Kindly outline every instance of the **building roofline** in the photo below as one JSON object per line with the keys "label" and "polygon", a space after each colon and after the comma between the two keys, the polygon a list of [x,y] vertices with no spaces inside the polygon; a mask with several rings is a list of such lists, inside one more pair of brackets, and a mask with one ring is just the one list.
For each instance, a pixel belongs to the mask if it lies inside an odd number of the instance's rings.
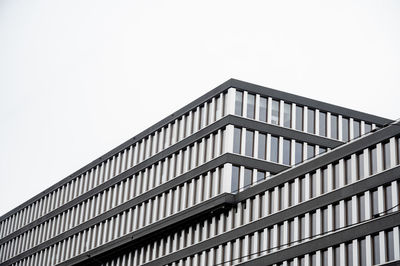
{"label": "building roofline", "polygon": [[308,98],[258,85],[231,78],[205,94],[191,102],[165,118],[133,137],[76,171],[61,180],[48,188],[7,212],[0,217],[0,222],[6,219],[20,210],[74,179],[78,176],[130,146],[163,127],[177,118],[185,114],[197,106],[202,104],[217,95],[232,87],[244,90],[266,96],[268,96],[289,102],[293,102],[337,114],[344,114],[347,116],[362,120],[382,126],[392,122],[392,120],[369,114],[315,100]]}
{"label": "building roofline", "polygon": [[287,102],[301,104],[299,105],[304,105],[325,111],[330,112],[334,114],[339,114],[354,118],[382,126],[393,122],[393,120],[370,114],[352,109],[343,107],[336,105],[305,97],[270,88],[235,79],[230,79],[232,87],[238,88],[274,98],[278,98]]}

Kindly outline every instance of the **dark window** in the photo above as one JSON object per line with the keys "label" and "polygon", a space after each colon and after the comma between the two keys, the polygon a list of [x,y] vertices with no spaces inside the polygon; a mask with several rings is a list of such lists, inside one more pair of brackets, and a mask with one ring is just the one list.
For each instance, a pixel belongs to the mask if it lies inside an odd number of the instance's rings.
{"label": "dark window", "polygon": [[334,249],[334,259],[335,261],[333,265],[340,265],[341,256],[340,253],[340,246],[336,246]]}
{"label": "dark window", "polygon": [[221,106],[223,102],[222,99],[222,97],[217,97],[215,100],[215,115],[214,120],[216,120],[222,116],[222,111]]}
{"label": "dark window", "polygon": [[387,234],[387,244],[386,242],[387,257],[388,261],[390,261],[394,260],[394,244],[393,231],[388,231]]}
{"label": "dark window", "polygon": [[371,124],[369,124],[365,123],[365,133],[367,133],[371,131],[372,129],[372,128]]}
{"label": "dark window", "polygon": [[327,149],[323,147],[319,147],[319,154],[322,154],[326,152],[327,150]]}
{"label": "dark window", "polygon": [[254,119],[255,109],[255,95],[249,94],[248,93],[247,102],[247,118]]}
{"label": "dark window", "polygon": [[328,264],[328,250],[324,250],[323,252],[322,250],[322,265],[324,266],[328,266],[329,262]]}
{"label": "dark window", "polygon": [[305,200],[305,179],[303,176],[300,180],[300,202],[306,201]]}
{"label": "dark window", "polygon": [[236,153],[240,154],[241,150],[241,129],[235,127],[234,130],[234,139],[233,152]]}
{"label": "dark window", "polygon": [[347,246],[347,255],[346,253],[347,261],[347,266],[352,266],[353,264],[353,247],[352,243],[349,243],[345,246]]}
{"label": "dark window", "polygon": [[359,179],[363,179],[364,177],[364,155],[365,154],[362,153],[358,154],[357,159],[357,167],[358,177]]}
{"label": "dark window", "polygon": [[313,253],[311,256],[311,266],[316,266],[317,265],[316,254],[317,253]]}
{"label": "dark window", "polygon": [[283,139],[283,164],[290,165],[291,149],[291,141],[287,139]]}
{"label": "dark window", "polygon": [[279,198],[280,200],[278,209],[281,210],[283,209],[284,205],[285,198],[284,187],[282,186],[280,187],[279,188]]}
{"label": "dark window", "polygon": [[378,191],[376,190],[375,189],[372,193],[372,212],[373,216],[377,215],[379,213],[378,204]]}
{"label": "dark window", "polygon": [[284,126],[287,127],[291,127],[291,104],[285,103],[284,106]]}
{"label": "dark window", "polygon": [[295,164],[297,164],[303,161],[303,143],[299,142],[296,141],[295,144]]}
{"label": "dark window", "polygon": [[316,212],[313,212],[311,216],[312,216],[311,223],[311,235],[313,238],[316,234],[316,224],[317,226]]}
{"label": "dark window", "polygon": [[252,182],[252,170],[250,169],[245,168],[244,173],[244,188],[246,188],[250,186],[251,186]]}
{"label": "dark window", "polygon": [[296,107],[296,128],[297,130],[301,130],[302,132],[303,128],[303,107],[297,106]]}
{"label": "dark window", "polygon": [[348,141],[349,139],[349,119],[347,118],[342,118],[342,140],[344,141]]}
{"label": "dark window", "polygon": [[322,193],[324,193],[328,192],[328,172],[327,168],[324,168],[321,172],[322,189]]}
{"label": "dark window", "polygon": [[[213,115],[211,111],[212,102],[211,101],[207,103],[207,109],[206,113],[207,111],[206,123],[207,125],[211,123],[212,119],[212,115]],[[179,131],[179,126],[178,129]]]}
{"label": "dark window", "polygon": [[360,266],[366,266],[366,256],[367,258],[366,249],[366,240],[364,239],[363,238],[360,242]]}
{"label": "dark window", "polygon": [[279,238],[278,245],[282,245],[284,241],[284,226],[285,225],[281,224],[279,226]]}
{"label": "dark window", "polygon": [[341,205],[337,204],[335,205],[334,206],[334,229],[339,229],[340,227],[340,206]]}
{"label": "dark window", "polygon": [[236,91],[235,104],[235,114],[241,116],[243,112],[242,108],[243,104],[243,93],[244,92]]}
{"label": "dark window", "polygon": [[294,222],[292,219],[289,223],[289,243],[292,243],[294,240]]}
{"label": "dark window", "polygon": [[327,129],[326,122],[326,113],[322,112],[320,112],[319,115],[319,135],[324,136],[326,136],[326,127]]}
{"label": "dark window", "polygon": [[276,137],[272,136],[271,139],[271,156],[270,160],[273,162],[278,162],[278,137]]}
{"label": "dark window", "polygon": [[307,128],[307,132],[312,133],[316,132],[315,131],[315,110],[309,109],[308,110],[308,115],[307,119],[308,117]]}
{"label": "dark window", "polygon": [[259,171],[257,171],[257,182],[259,182],[265,179],[265,172]]}
{"label": "dark window", "polygon": [[278,126],[279,122],[279,105],[280,105],[279,101],[275,100],[272,100],[272,104],[271,117],[271,123],[273,124],[277,124]]}
{"label": "dark window", "polygon": [[300,264],[299,262],[300,266],[305,266],[305,259],[306,258],[302,257],[300,259],[299,257]]}
{"label": "dark window", "polygon": [[351,225],[352,223],[352,200],[347,200],[346,203],[346,225]]}
{"label": "dark window", "polygon": [[246,131],[246,138],[245,155],[248,156],[253,156],[253,146],[254,132],[252,131]]}
{"label": "dark window", "polygon": [[231,188],[231,192],[237,192],[239,188],[239,167],[237,166],[233,166],[232,169],[232,179]]}
{"label": "dark window", "polygon": [[400,164],[400,138],[398,138],[397,141],[397,163]]}
{"label": "dark window", "polygon": [[[200,121],[200,128],[203,128],[206,124],[206,120],[207,116],[206,111],[207,111],[205,106],[204,105],[200,107],[200,112],[201,110],[199,119]],[[172,131],[170,135],[172,139],[172,135],[173,137]],[[174,127],[171,127],[171,132],[173,128]]]}
{"label": "dark window", "polygon": [[377,171],[377,148],[375,147],[371,149],[370,150],[370,167],[371,175],[375,174]]}
{"label": "dark window", "polygon": [[307,159],[313,158],[315,155],[315,146],[308,144],[307,147]]}
{"label": "dark window", "polygon": [[275,193],[276,195],[275,191],[270,191],[270,213],[274,213],[276,211],[275,208]]}
{"label": "dark window", "polygon": [[335,115],[331,115],[331,138],[338,139],[338,117]]}
{"label": "dark window", "polygon": [[322,223],[323,221],[322,226],[322,232],[324,233],[328,231],[328,210],[329,209],[325,208],[322,211]]}
{"label": "dark window", "polygon": [[302,216],[300,219],[300,239],[303,240],[304,240],[306,236],[305,233],[306,227],[305,220],[305,216]]}
{"label": "dark window", "polygon": [[349,158],[345,160],[345,183],[346,185],[351,183],[352,178],[351,173],[351,168],[352,170],[351,163],[351,158]]}
{"label": "dark window", "polygon": [[260,106],[259,110],[260,112],[259,117],[260,121],[266,122],[267,120],[267,109],[268,103],[267,98],[261,97],[260,98]]}
{"label": "dark window", "polygon": [[260,133],[259,135],[258,142],[258,158],[261,159],[265,159],[266,147],[266,135]]}
{"label": "dark window", "polygon": [[274,247],[273,242],[274,237],[273,233],[272,229],[273,231],[273,228],[269,228],[268,230],[269,234],[269,250],[270,248],[269,252],[273,251],[270,249]]}
{"label": "dark window", "polygon": [[335,189],[339,188],[340,184],[339,180],[340,175],[339,170],[339,163],[335,163],[333,166],[334,175],[333,173],[334,178],[333,183],[334,183],[333,185],[334,189]]}
{"label": "dark window", "polygon": [[383,151],[384,159],[383,157],[384,161],[384,169],[386,169],[390,168],[390,143],[388,142],[383,145],[384,153]]}
{"label": "dark window", "polygon": [[364,221],[366,219],[365,214],[365,195],[363,194],[358,197],[359,204],[358,206],[359,208],[358,207],[359,214],[359,221]]}
{"label": "dark window", "polygon": [[316,180],[316,174],[315,172],[310,175],[311,189],[311,198],[314,198],[316,195],[317,186],[316,183],[317,183]]}
{"label": "dark window", "polygon": [[[388,210],[392,208],[393,207],[392,200],[392,192],[391,187],[390,185],[385,187],[385,210]],[[389,212],[392,211],[391,209]]]}
{"label": "dark window", "polygon": [[289,201],[289,206],[291,206],[295,204],[295,184],[294,182],[290,182],[289,185],[289,189],[290,191],[289,196],[290,194]]}
{"label": "dark window", "polygon": [[355,120],[353,122],[353,132],[354,138],[355,138],[359,137],[361,133],[360,130],[361,126],[360,128],[360,122]]}
{"label": "dark window", "polygon": [[380,263],[380,250],[379,239],[379,235],[375,235],[374,237],[373,235],[373,264],[375,265]]}

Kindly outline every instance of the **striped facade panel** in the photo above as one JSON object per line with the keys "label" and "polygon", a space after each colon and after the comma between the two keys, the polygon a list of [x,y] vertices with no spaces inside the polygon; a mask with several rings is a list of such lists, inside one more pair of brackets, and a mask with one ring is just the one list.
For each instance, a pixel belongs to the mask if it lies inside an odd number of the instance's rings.
{"label": "striped facade panel", "polygon": [[140,139],[133,138],[133,143],[122,148],[113,154],[109,155],[105,158],[100,157],[95,164],[77,175],[67,179],[55,188],[47,192],[32,203],[17,212],[9,217],[0,217],[0,237],[4,237],[47,214],[73,199],[87,192],[124,171],[131,168],[189,136],[226,115],[226,93],[221,93],[205,102],[148,135],[144,136]]}
{"label": "striped facade panel", "polygon": [[[151,165],[146,168],[114,185],[103,190],[84,201],[36,226],[13,239],[8,241],[0,246],[9,245],[13,245],[13,253],[0,253],[1,261],[7,260],[61,234],[71,230],[76,227],[89,221],[98,216],[111,210],[116,207],[128,202],[137,197],[197,167],[219,156],[224,153],[224,141],[225,129],[221,129],[208,136],[199,140],[187,147]],[[36,237],[36,234],[40,232],[41,237]],[[18,248],[21,242],[26,244]],[[7,238],[3,238],[1,244]]]}
{"label": "striped facade panel", "polygon": [[[219,265],[226,261],[230,261],[225,265],[236,265],[248,260],[290,247],[329,234],[334,234],[362,223],[372,222],[377,218],[396,213],[399,209],[400,196],[399,192],[400,184],[400,171],[398,153],[399,138],[393,137],[350,155],[349,159],[356,164],[362,153],[368,155],[363,158],[363,175],[354,174],[358,171],[346,171],[343,159],[331,163],[304,175],[293,179],[238,203],[236,207],[216,217],[210,217],[168,235],[163,238],[140,247],[131,252],[132,265],[163,265],[168,259],[168,255],[173,259],[179,256],[179,252],[184,253],[190,248],[198,253],[164,264],[168,265]],[[383,257],[378,261],[385,262],[400,258],[399,235],[397,226],[390,234],[390,240],[383,249],[379,249],[378,254],[385,254],[389,246],[393,256]],[[276,223],[272,222],[266,227],[273,216],[283,212],[296,214],[291,208],[301,209],[303,203],[315,201],[324,196],[330,196],[332,203],[320,199],[322,207],[315,204],[308,204],[309,210],[294,216],[289,219],[283,219]],[[232,241],[221,243],[217,246],[212,246],[213,242],[222,242],[216,240],[228,234],[232,237]],[[254,233],[242,228],[255,223],[260,225]],[[369,185],[369,190],[353,189],[359,187],[368,187],[363,184],[371,183],[374,179],[380,186]],[[147,253],[157,247],[158,253]],[[129,255],[124,253],[118,260]],[[282,213],[281,218],[290,216]],[[357,193],[343,193],[344,190]],[[353,265],[341,263],[332,265]],[[162,243],[170,243],[166,248]],[[377,235],[385,234],[386,229]],[[386,147],[388,151],[377,147]],[[377,165],[376,172],[372,165]],[[382,235],[382,246],[385,239]],[[244,235],[238,238],[240,232]],[[372,152],[378,148],[379,152]],[[272,178],[279,178],[279,174]],[[339,196],[332,196],[333,192]],[[383,174],[388,177],[382,178]],[[377,157],[368,156],[372,154]],[[207,241],[212,244],[207,245]],[[350,179],[347,174],[351,175]]]}
{"label": "striped facade panel", "polygon": [[400,127],[398,122],[236,80],[230,80],[79,170],[0,218],[0,265],[241,265],[372,265],[390,263],[400,260],[399,212],[400,194]]}

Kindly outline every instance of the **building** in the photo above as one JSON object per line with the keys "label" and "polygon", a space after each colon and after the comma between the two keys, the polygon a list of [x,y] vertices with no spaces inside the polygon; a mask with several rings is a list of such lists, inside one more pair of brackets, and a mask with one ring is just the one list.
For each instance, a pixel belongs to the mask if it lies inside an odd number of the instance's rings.
{"label": "building", "polygon": [[0,217],[0,265],[186,265],[275,265],[279,266],[328,265],[398,265],[400,261],[399,209],[400,169],[400,122],[387,119],[240,81],[231,79],[54,185],[28,201]]}

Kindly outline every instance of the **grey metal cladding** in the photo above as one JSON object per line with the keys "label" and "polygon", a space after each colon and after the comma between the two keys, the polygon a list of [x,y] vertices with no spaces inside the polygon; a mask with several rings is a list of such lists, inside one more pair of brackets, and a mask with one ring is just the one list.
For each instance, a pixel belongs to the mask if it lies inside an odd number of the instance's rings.
{"label": "grey metal cladding", "polygon": [[[400,128],[396,125],[391,125],[369,135],[342,146],[337,149],[296,167],[282,173],[266,181],[247,189],[236,196],[236,200],[240,201],[253,196],[269,188],[276,186],[307,172],[350,154],[357,150],[367,147],[400,133]],[[228,162],[235,164],[239,164],[248,167],[264,170],[268,169],[272,172],[279,172],[288,168],[285,166],[229,153],[221,156],[189,172],[139,196],[128,203],[131,206],[135,203],[143,202],[167,189],[180,184],[208,170]],[[58,241],[70,235],[76,230],[81,230],[90,226],[86,223],[76,227],[71,231],[66,232],[22,254],[24,258],[27,254],[50,245],[55,241]],[[128,209],[128,205],[125,204],[104,215],[114,215],[114,211],[122,211],[121,207]],[[93,219],[90,223],[96,222],[105,219],[102,215]],[[398,167],[388,170],[381,174],[386,174],[398,171]],[[356,183],[357,186],[376,179],[367,179]],[[333,193],[329,193],[320,198],[324,199],[329,196],[335,198]],[[355,185],[353,184],[338,191],[344,191],[347,189],[352,189]],[[365,187],[361,186],[357,189],[365,189]],[[380,182],[385,181],[381,177]],[[314,201],[312,206],[316,206]]]}

